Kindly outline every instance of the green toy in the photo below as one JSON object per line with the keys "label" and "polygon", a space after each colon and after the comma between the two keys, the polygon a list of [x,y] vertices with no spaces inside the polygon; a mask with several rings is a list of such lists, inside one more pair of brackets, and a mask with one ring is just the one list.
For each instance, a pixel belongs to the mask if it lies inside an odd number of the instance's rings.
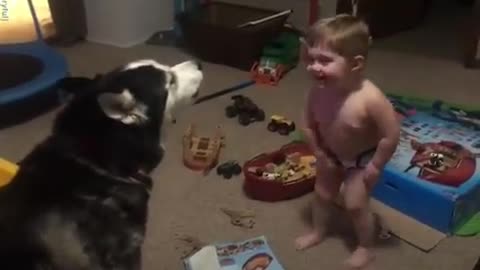
{"label": "green toy", "polygon": [[466,223],[455,232],[455,235],[460,236],[466,237],[470,236],[474,236],[480,233],[480,213],[478,213],[474,216]]}
{"label": "green toy", "polygon": [[258,83],[263,84],[277,85],[279,81],[285,74],[287,72],[292,69],[297,65],[299,58],[299,53],[300,45],[299,34],[292,30],[287,30],[282,32],[278,36],[264,47],[260,60],[254,64],[251,70],[252,78],[254,80]]}

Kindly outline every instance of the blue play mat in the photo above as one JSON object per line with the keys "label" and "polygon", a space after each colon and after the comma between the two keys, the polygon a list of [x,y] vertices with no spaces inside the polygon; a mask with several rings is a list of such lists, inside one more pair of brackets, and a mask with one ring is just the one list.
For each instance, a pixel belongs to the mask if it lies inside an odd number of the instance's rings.
{"label": "blue play mat", "polygon": [[68,75],[68,67],[65,58],[58,52],[51,47],[44,41],[31,0],[29,0],[29,4],[37,35],[37,39],[31,42],[12,44],[0,44],[0,75],[0,127],[8,126],[30,118],[58,103],[57,92],[55,88],[56,81]]}

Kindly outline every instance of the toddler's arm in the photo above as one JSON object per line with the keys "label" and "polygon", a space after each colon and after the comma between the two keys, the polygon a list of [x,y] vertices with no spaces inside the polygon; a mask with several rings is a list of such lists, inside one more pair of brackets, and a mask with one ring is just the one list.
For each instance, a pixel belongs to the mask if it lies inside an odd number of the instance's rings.
{"label": "toddler's arm", "polygon": [[313,116],[312,103],[312,98],[307,99],[307,104],[304,111],[303,122],[304,120],[303,127],[303,133],[306,139],[307,143],[314,152],[317,159],[321,158],[325,162],[331,163],[332,167],[335,163],[330,156],[329,151],[325,147],[322,137],[318,132],[318,128]]}
{"label": "toddler's arm", "polygon": [[306,139],[307,142],[313,151],[317,152],[315,151],[321,150],[319,146],[319,142],[320,138],[318,135],[317,127],[314,120],[312,106],[312,100],[311,93],[309,93],[309,95],[306,101],[306,105],[304,110],[303,113],[303,128],[302,130]]}
{"label": "toddler's arm", "polygon": [[392,104],[385,98],[379,96],[371,100],[367,105],[367,109],[371,118],[375,124],[381,136],[378,145],[377,150],[370,163],[378,170],[381,171],[386,164],[390,159],[394,153],[398,144],[400,135],[400,124],[396,117]]}

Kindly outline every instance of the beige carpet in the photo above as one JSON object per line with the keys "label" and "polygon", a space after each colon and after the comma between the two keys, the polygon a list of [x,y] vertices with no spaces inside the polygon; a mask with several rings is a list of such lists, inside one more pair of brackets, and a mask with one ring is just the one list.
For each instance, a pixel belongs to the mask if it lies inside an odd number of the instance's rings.
{"label": "beige carpet", "polygon": [[[349,252],[341,238],[328,239],[324,244],[302,253],[294,251],[293,239],[305,229],[305,223],[301,216],[310,199],[310,195],[291,201],[276,203],[263,203],[247,199],[242,191],[242,178],[224,180],[214,174],[204,177],[185,168],[181,162],[181,136],[189,123],[197,123],[205,134],[213,133],[215,125],[221,124],[226,132],[227,145],[222,154],[222,160],[235,159],[242,162],[264,151],[271,151],[289,140],[267,132],[265,123],[242,127],[233,120],[225,119],[224,107],[229,104],[229,97],[225,96],[200,105],[189,108],[179,116],[178,123],[168,128],[167,141],[167,155],[163,162],[154,172],[155,186],[150,204],[148,234],[144,247],[144,270],[167,270],[182,269],[180,258],[182,251],[182,243],[176,239],[176,233],[193,235],[206,242],[242,240],[254,236],[265,235],[269,240],[274,251],[285,268],[293,270],[326,269],[340,269],[341,262],[348,256]],[[454,57],[455,53],[451,41],[443,43],[444,38],[440,34],[427,37],[412,31],[377,43],[372,52],[369,64],[369,76],[385,91],[421,96],[442,98],[454,102],[479,105],[480,97],[480,71],[464,69]],[[396,241],[391,245],[378,247],[377,269],[400,270],[409,269],[424,270],[471,270],[479,254],[480,238],[453,238],[442,241],[438,247],[427,254],[401,241]],[[155,58],[168,64],[174,64],[189,57],[174,48],[147,46],[123,49],[85,43],[68,49],[62,49],[69,61],[73,74],[90,76],[131,60],[144,57]],[[279,87],[252,87],[242,92],[251,97],[269,114],[279,113],[298,121],[308,81],[302,69],[296,69],[284,79]],[[54,113],[50,113],[18,126],[0,131],[0,156],[15,161],[21,158],[40,140],[48,134]],[[205,64],[205,82],[202,87],[202,94],[210,93],[246,80],[249,74],[231,68],[212,64]],[[251,231],[230,225],[229,220],[218,208],[229,207],[237,209],[253,209],[257,214],[256,225]]]}

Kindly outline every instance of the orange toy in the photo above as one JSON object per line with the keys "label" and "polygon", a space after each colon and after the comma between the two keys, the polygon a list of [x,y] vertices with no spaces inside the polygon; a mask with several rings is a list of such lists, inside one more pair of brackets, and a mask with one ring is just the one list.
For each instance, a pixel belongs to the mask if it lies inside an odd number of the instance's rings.
{"label": "orange toy", "polygon": [[0,158],[0,187],[2,187],[8,185],[16,174],[18,170],[18,165],[15,164],[4,159]]}
{"label": "orange toy", "polygon": [[204,137],[196,136],[194,125],[190,125],[183,137],[183,162],[185,166],[193,170],[203,171],[205,175],[217,165],[221,148],[224,146],[224,133],[218,125],[215,135],[212,137]]}

